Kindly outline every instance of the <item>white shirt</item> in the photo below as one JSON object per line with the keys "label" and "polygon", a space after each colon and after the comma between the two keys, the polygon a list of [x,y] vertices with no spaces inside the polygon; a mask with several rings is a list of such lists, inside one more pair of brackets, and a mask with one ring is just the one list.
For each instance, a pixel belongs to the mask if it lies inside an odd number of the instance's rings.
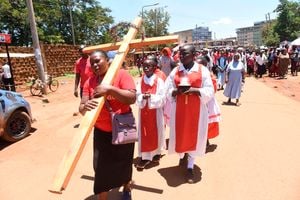
{"label": "white shirt", "polygon": [[8,64],[6,64],[2,66],[3,72],[3,77],[7,79],[12,77],[10,72],[10,68]]}

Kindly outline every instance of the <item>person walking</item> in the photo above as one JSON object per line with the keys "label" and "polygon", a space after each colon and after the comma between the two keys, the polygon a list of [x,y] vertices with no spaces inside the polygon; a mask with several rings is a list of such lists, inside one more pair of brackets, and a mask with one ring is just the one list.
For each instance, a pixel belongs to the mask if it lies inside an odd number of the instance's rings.
{"label": "person walking", "polygon": [[[208,129],[207,143],[206,145],[208,151],[210,144],[209,139],[212,139],[218,136],[219,134],[219,123],[221,119],[221,113],[219,105],[215,96],[215,94],[217,91],[217,81],[214,74],[211,71],[211,77],[214,89],[214,93],[213,97],[209,100],[207,104],[208,110],[208,119],[209,117],[208,125]],[[202,56],[200,56],[196,58],[196,62],[205,67],[207,67],[208,62],[206,58]]]}
{"label": "person walking", "polygon": [[181,158],[179,164],[182,165],[184,164],[183,160],[187,154],[186,177],[188,183],[194,183],[195,179],[194,172],[194,164],[196,156],[202,156],[205,154],[207,138],[208,120],[208,114],[207,103],[213,96],[214,90],[209,70],[193,61],[196,53],[194,45],[186,44],[180,48],[180,65],[173,69],[166,81],[166,86],[167,98],[172,102],[171,105],[170,135],[168,148],[169,154],[178,153]]}
{"label": "person walking", "polygon": [[298,74],[298,69],[300,57],[299,53],[296,47],[297,46],[293,46],[291,52],[291,72],[292,76],[297,76]]}
{"label": "person walking", "polygon": [[90,63],[89,55],[85,53],[83,53],[83,49],[84,47],[82,44],[79,49],[79,52],[81,56],[75,63],[75,69],[74,67],[75,75],[75,79],[74,92],[74,96],[77,97],[78,97],[78,85],[80,89],[79,96],[82,97],[83,86],[85,82],[92,74]]}
{"label": "person walking", "polygon": [[240,61],[239,60],[240,55],[237,53],[236,53],[233,58],[233,61],[229,63],[227,68],[226,71],[225,81],[226,85],[225,89],[223,94],[228,98],[227,104],[231,104],[231,99],[236,99],[236,106],[240,106],[239,99],[241,95],[242,85],[245,81],[245,71],[244,64]]}
{"label": "person walking", "polygon": [[2,81],[4,85],[5,90],[8,90],[15,91],[15,87],[11,72],[10,65],[9,67],[8,63],[5,63],[2,67]]}
{"label": "person walking", "polygon": [[[134,143],[115,145],[112,144],[112,124],[111,115],[108,108],[104,106],[99,115],[94,126],[94,136],[93,140],[94,152],[93,159],[95,175],[94,186],[94,193],[98,195],[98,200],[107,200],[108,193],[111,189],[123,186],[123,191],[122,200],[131,200],[131,190],[132,168],[134,149]],[[90,58],[93,75],[85,82],[83,89],[83,93],[79,108],[80,113],[84,115],[87,112],[97,107],[97,102],[92,99],[102,96],[105,96],[106,100],[109,104],[113,112],[120,113],[132,112],[129,104],[135,103],[136,99],[136,90],[133,78],[130,75],[126,70],[122,69],[118,70],[118,71],[112,85],[101,84],[102,81],[109,67],[109,59],[105,51],[97,51],[92,53]]]}
{"label": "person walking", "polygon": [[224,89],[225,79],[225,73],[228,62],[227,64],[227,60],[225,56],[225,53],[222,49],[221,54],[217,61],[217,87],[218,85],[217,89],[219,90],[223,90]]}
{"label": "person walking", "polygon": [[143,64],[143,69],[144,73],[137,87],[137,100],[136,102],[139,108],[139,115],[138,133],[139,137],[138,142],[138,155],[140,158],[140,162],[135,166],[139,169],[144,169],[152,161],[158,163],[160,159],[162,150],[165,148],[164,125],[163,108],[165,100],[164,80],[161,79],[155,72],[157,65],[157,60],[155,56],[148,56]]}
{"label": "person walking", "polygon": [[281,51],[280,55],[279,53],[278,61],[279,73],[279,77],[280,79],[284,79],[285,78],[288,71],[288,66],[289,66],[291,61],[290,60],[289,54],[288,54],[286,49],[284,47]]}
{"label": "person walking", "polygon": [[170,48],[166,47],[161,51],[162,54],[160,58],[159,59],[159,67],[166,76],[167,77],[170,73],[172,70],[172,66],[174,61],[173,60],[171,56],[172,52],[171,52]]}

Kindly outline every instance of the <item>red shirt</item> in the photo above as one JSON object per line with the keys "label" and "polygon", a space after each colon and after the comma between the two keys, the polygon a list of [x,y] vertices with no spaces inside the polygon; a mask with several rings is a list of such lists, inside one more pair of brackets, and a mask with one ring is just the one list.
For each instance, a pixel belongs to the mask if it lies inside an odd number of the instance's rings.
{"label": "red shirt", "polygon": [[[117,73],[117,74],[113,82],[113,86],[120,88],[120,89],[131,90],[136,88],[133,79],[127,71],[123,69],[120,69]],[[107,132],[111,132],[112,130],[112,126],[111,117],[109,111],[104,104],[100,113],[94,126],[102,130]],[[129,105],[125,104],[122,103],[113,97],[109,95],[108,95],[106,99],[107,99],[113,111],[117,113],[125,113],[130,111],[131,109]],[[88,79],[84,85],[83,90],[83,96],[89,96],[90,99],[92,99],[94,90],[98,84],[98,79],[97,77],[93,75]]]}
{"label": "red shirt", "polygon": [[93,74],[91,69],[90,60],[89,58],[82,58],[82,57],[78,59],[75,64],[75,68],[74,70],[76,74],[80,74],[80,88],[83,88],[85,81]]}

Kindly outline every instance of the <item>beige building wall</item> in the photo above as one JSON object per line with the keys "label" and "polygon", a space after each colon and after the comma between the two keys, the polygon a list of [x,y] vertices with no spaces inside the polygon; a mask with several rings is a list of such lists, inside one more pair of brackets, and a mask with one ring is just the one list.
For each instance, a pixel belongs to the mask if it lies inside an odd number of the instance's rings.
{"label": "beige building wall", "polygon": [[263,45],[262,38],[262,30],[265,24],[265,22],[263,21],[261,22],[254,23],[254,26],[241,28],[238,28],[236,32],[237,33],[237,37],[238,45],[241,46],[258,46],[256,47]]}
{"label": "beige building wall", "polygon": [[188,30],[176,32],[174,32],[175,35],[179,35],[179,44],[186,43],[184,42],[190,43],[194,42],[192,40],[192,29],[190,29]]}

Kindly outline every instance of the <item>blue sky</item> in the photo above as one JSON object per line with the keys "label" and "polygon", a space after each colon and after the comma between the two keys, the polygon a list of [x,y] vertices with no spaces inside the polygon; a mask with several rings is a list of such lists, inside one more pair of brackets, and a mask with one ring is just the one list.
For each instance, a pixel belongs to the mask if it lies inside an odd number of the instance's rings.
{"label": "blue sky", "polygon": [[195,28],[196,26],[207,26],[212,32],[212,37],[217,39],[236,36],[236,28],[252,26],[254,22],[264,21],[266,13],[270,13],[270,18],[272,19],[276,18],[276,13],[272,13],[280,2],[277,0],[221,0],[145,0],[98,0],[103,7],[107,7],[112,10],[111,14],[114,18],[115,22],[125,21],[132,22],[137,17],[143,6],[158,3],[160,4],[156,6],[143,8],[146,10],[158,7],[165,7],[164,9],[170,14],[171,18],[169,22],[169,32],[173,32]]}

